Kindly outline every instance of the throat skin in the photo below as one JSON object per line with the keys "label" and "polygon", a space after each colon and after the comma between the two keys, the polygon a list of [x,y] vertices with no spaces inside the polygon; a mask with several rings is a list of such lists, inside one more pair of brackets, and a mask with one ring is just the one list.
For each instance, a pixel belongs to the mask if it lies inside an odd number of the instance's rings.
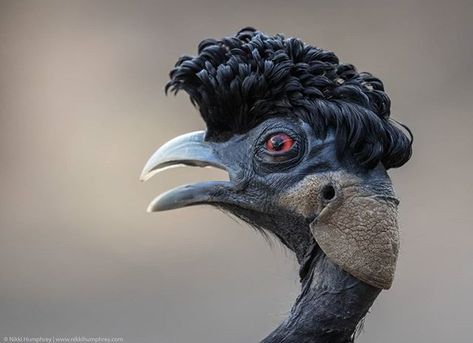
{"label": "throat skin", "polygon": [[366,314],[381,290],[365,283],[345,272],[332,262],[314,242],[306,259],[306,265],[301,265],[301,292],[291,310],[290,315],[281,325],[260,343],[344,343],[353,342],[356,329],[358,324]]}

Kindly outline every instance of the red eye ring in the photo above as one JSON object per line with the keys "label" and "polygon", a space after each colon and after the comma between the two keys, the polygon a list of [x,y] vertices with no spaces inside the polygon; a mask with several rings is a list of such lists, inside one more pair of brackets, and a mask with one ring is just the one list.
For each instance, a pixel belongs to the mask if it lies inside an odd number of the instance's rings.
{"label": "red eye ring", "polygon": [[294,144],[294,140],[288,135],[284,133],[276,133],[268,138],[265,143],[266,149],[271,152],[283,153],[288,151],[292,148]]}

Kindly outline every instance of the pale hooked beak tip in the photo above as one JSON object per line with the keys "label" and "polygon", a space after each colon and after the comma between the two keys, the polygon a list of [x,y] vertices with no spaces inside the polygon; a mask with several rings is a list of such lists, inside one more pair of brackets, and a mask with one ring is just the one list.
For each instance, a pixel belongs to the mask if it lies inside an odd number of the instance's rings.
{"label": "pale hooked beak tip", "polygon": [[146,175],[148,175],[148,173],[144,171],[140,174],[139,179],[139,181],[142,182],[144,182],[148,180],[150,178]]}
{"label": "pale hooked beak tip", "polygon": [[141,173],[138,179],[142,182],[148,181],[148,180],[160,171],[168,168],[162,167],[160,169],[159,164],[152,157],[146,164]]}

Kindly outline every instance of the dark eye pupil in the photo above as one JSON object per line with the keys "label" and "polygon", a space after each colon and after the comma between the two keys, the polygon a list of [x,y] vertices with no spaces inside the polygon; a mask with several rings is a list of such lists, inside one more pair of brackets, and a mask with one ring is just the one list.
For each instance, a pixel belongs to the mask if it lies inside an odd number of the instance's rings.
{"label": "dark eye pupil", "polygon": [[285,138],[284,140],[281,136],[276,136],[271,138],[271,144],[274,150],[281,150],[285,142]]}

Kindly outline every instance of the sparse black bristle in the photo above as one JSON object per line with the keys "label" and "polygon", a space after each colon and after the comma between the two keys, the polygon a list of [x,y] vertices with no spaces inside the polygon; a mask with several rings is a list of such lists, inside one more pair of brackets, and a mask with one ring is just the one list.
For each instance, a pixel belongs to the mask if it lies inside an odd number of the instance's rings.
{"label": "sparse black bristle", "polygon": [[166,92],[184,90],[189,94],[192,102],[199,110],[208,128],[208,137],[216,139],[233,134],[246,132],[268,118],[275,116],[295,116],[310,124],[318,135],[324,137],[329,129],[336,133],[338,153],[343,155],[349,152],[361,165],[371,168],[382,162],[386,169],[399,167],[408,161],[411,155],[412,135],[408,128],[390,119],[390,99],[384,91],[383,82],[369,73],[358,72],[352,64],[341,64],[334,53],[309,45],[296,38],[286,38],[282,35],[268,36],[248,26],[232,37],[227,37],[220,40],[207,39],[198,44],[198,56],[182,56],[170,74],[171,79],[166,86]]}

